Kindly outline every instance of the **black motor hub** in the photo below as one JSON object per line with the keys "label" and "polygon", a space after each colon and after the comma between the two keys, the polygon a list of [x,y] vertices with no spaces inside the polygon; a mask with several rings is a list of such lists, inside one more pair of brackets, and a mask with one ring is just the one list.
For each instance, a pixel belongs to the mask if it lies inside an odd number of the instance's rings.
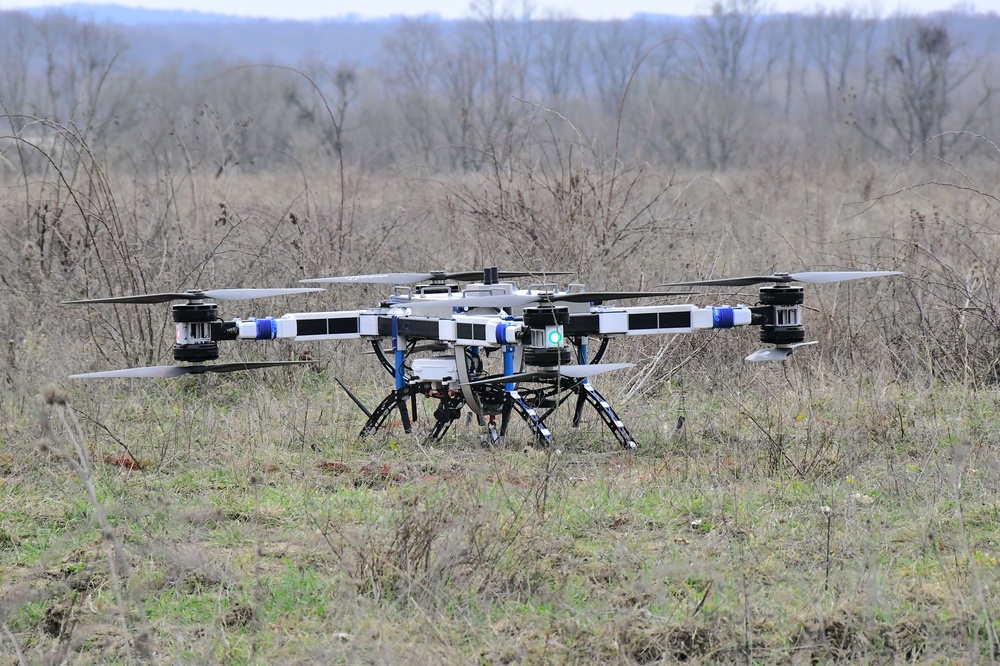
{"label": "black motor hub", "polygon": [[552,326],[556,325],[561,326],[569,322],[569,312],[567,306],[559,307],[551,305],[537,305],[539,306],[525,308],[523,312],[523,320],[526,326],[532,329],[543,329],[548,326]]}
{"label": "black motor hub", "polygon": [[572,363],[572,356],[569,347],[564,344],[563,333],[563,326],[569,322],[569,310],[566,306],[540,305],[524,309],[523,320],[528,329],[523,354],[523,361],[525,365],[541,367],[552,367]]}
{"label": "black motor hub", "polygon": [[759,289],[759,300],[762,305],[789,306],[801,305],[804,301],[804,291],[803,287],[784,285],[774,285]]}
{"label": "black motor hub", "polygon": [[804,301],[804,291],[802,287],[781,284],[760,288],[759,293],[759,301],[766,314],[767,323],[762,325],[760,331],[760,339],[762,343],[781,345],[787,345],[805,342],[805,332],[801,322],[801,305]]}
{"label": "black motor hub", "polygon": [[219,344],[212,338],[212,323],[219,321],[218,306],[213,303],[189,303],[172,306],[172,316],[177,328],[176,342],[173,347],[173,357],[177,362],[200,363],[219,359]]}
{"label": "black motor hub", "polygon": [[567,348],[560,348],[546,349],[542,348],[526,347],[523,352],[523,361],[525,365],[544,367],[552,367],[570,364],[572,361],[571,351]]}

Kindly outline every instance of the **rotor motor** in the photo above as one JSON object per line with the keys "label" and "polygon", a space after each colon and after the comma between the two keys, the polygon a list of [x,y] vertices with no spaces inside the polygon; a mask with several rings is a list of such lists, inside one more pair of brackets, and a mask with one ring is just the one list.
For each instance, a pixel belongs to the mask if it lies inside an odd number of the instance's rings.
{"label": "rotor motor", "polygon": [[759,300],[762,307],[768,311],[767,322],[760,327],[760,341],[767,344],[786,345],[801,343],[805,341],[805,331],[801,321],[801,306],[804,301],[804,291],[802,287],[781,284],[772,286],[764,287],[759,290]]}
{"label": "rotor motor", "polygon": [[533,307],[525,308],[523,312],[523,321],[527,329],[526,333],[527,341],[523,353],[523,361],[527,366],[553,367],[572,363],[571,353],[564,340],[564,326],[569,322],[569,308],[564,306],[540,305]]}
{"label": "rotor motor", "polygon": [[176,337],[173,349],[173,357],[178,362],[201,363],[218,359],[219,355],[218,343],[212,339],[212,323],[219,321],[218,306],[213,303],[193,303],[172,305],[172,317],[176,327]]}

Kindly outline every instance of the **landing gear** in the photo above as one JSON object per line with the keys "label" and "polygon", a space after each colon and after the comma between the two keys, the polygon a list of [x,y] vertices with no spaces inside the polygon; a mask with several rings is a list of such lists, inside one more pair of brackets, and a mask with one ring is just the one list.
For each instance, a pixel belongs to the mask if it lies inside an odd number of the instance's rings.
{"label": "landing gear", "polygon": [[[455,383],[446,380],[426,381],[412,379],[409,358],[415,345],[409,343],[403,358],[405,386],[389,393],[371,413],[361,432],[362,436],[370,435],[386,427],[394,411],[399,413],[399,425],[405,433],[412,433],[421,421],[430,421],[427,439],[439,440],[445,436],[467,407],[475,414],[479,423],[485,430],[481,436],[485,446],[501,445],[510,433],[512,416],[520,418],[535,441],[542,446],[553,445],[553,435],[546,422],[566,401],[573,405],[572,426],[580,427],[588,405],[620,445],[627,450],[636,449],[636,442],[609,403],[587,379],[560,377],[536,378],[521,384],[468,384],[469,380],[487,378],[483,373],[483,361],[476,349],[456,348],[454,368],[462,390],[454,390]],[[588,362],[586,340],[575,340],[577,355],[581,362],[600,363],[608,346],[608,338],[602,338],[594,356]],[[395,376],[396,366],[376,341],[373,347],[384,368]],[[437,402],[429,417],[421,419],[417,408],[418,396]],[[569,363],[568,350],[562,349],[556,363]]]}

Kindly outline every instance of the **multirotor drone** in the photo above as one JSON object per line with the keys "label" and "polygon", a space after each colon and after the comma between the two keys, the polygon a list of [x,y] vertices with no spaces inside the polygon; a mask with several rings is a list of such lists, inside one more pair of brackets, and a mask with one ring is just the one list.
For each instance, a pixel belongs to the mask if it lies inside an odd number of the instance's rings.
{"label": "multirotor drone", "polygon": [[[759,326],[761,342],[770,346],[748,355],[746,361],[782,361],[807,343],[802,318],[803,288],[792,283],[828,283],[900,274],[894,271],[803,272],[670,283],[662,287],[743,286],[761,284],[757,305],[699,307],[692,304],[637,306],[606,305],[617,300],[687,296],[691,292],[588,292],[578,283],[563,290],[547,279],[567,273],[510,271],[489,267],[480,272],[393,273],[309,279],[302,283],[362,283],[393,286],[393,293],[375,307],[358,310],[293,313],[275,317],[222,320],[215,300],[239,300],[323,291],[319,288],[199,290],[66,301],[67,304],[187,302],[171,306],[177,333],[172,355],[179,364],[77,374],[72,378],[167,377],[307,363],[302,361],[211,363],[219,358],[219,342],[238,340],[367,340],[381,366],[393,377],[394,387],[371,411],[344,385],[340,385],[368,417],[360,434],[369,435],[386,426],[394,411],[406,433],[419,417],[418,397],[435,401],[430,438],[441,438],[467,407],[486,428],[491,444],[504,439],[514,415],[523,420],[535,437],[547,444],[554,439],[545,421],[567,401],[573,405],[572,425],[578,427],[587,406],[594,410],[617,441],[626,449],[636,449],[636,442],[607,400],[596,389],[589,378],[633,364],[602,363],[612,337],[690,333],[696,330]],[[499,351],[503,364],[499,372],[487,372],[483,357]],[[519,289],[511,279],[541,277],[541,281]]]}

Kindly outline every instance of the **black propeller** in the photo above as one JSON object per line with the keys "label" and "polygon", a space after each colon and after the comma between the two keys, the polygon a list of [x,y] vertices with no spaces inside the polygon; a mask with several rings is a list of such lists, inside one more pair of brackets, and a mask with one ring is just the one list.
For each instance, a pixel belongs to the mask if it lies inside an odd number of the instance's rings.
{"label": "black propeller", "polygon": [[485,378],[468,382],[468,386],[509,383],[537,379],[552,379],[562,376],[569,378],[586,378],[607,372],[635,366],[631,363],[611,363],[608,364],[562,365],[557,367],[524,372],[511,375]]}
{"label": "black propeller", "polygon": [[409,308],[415,310],[446,307],[473,308],[491,308],[518,307],[537,302],[538,298],[534,295],[518,294],[507,294],[484,296],[465,296],[460,294],[441,298],[429,297],[420,297],[407,300],[390,301],[390,305]]}
{"label": "black propeller", "polygon": [[668,283],[660,285],[666,287],[685,286],[747,286],[764,283],[783,283],[798,282],[816,284],[822,284],[903,274],[898,271],[819,271],[815,272],[781,273],[766,275],[735,277]]}
{"label": "black propeller", "polygon": [[576,292],[541,294],[536,295],[538,302],[550,302],[587,303],[600,304],[606,301],[613,300],[633,299],[659,297],[689,296],[692,292],[660,292],[600,291],[590,292]]}
{"label": "black propeller", "polygon": [[658,297],[687,296],[692,292],[585,292],[529,293],[519,293],[484,296],[467,296],[459,294],[440,298],[414,298],[410,300],[399,300],[392,302],[393,305],[414,309],[447,307],[451,306],[472,308],[481,307],[501,308],[510,307],[520,307],[538,303],[587,303],[600,304],[609,300]]}
{"label": "black propeller", "polygon": [[129,377],[134,378],[167,378],[190,374],[223,373],[281,366],[309,364],[315,361],[262,361],[258,362],[239,362],[205,365],[196,365],[176,366],[172,365],[143,367],[69,375],[74,379],[107,378]]}
{"label": "black propeller", "polygon": [[[411,284],[431,280],[446,280],[473,281],[483,277],[483,270],[477,271],[445,272],[446,271],[424,272],[369,274],[309,279],[300,280],[301,283],[358,283],[396,285]],[[556,271],[498,271],[497,275],[498,279],[507,279],[536,276],[544,277],[549,276],[571,275],[573,273]]]}
{"label": "black propeller", "polygon": [[164,303],[175,300],[202,300],[207,299],[235,301],[322,291],[322,288],[277,288],[275,289],[237,289],[191,290],[183,292],[169,292],[150,294],[133,295],[64,301],[63,304],[131,303],[138,304],[149,304]]}

